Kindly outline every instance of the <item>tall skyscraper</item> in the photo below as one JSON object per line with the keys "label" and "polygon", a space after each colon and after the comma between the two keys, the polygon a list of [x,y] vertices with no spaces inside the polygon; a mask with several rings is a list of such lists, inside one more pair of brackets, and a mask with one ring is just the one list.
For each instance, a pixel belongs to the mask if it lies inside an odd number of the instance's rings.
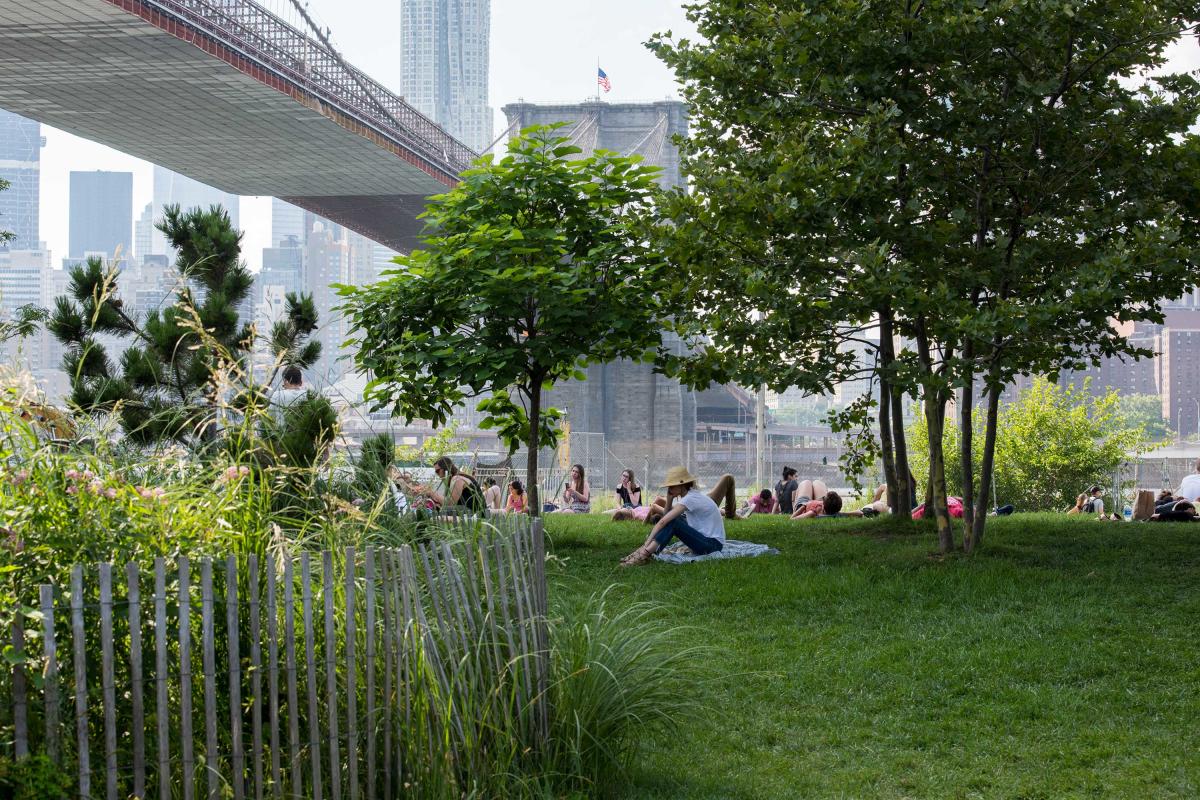
{"label": "tall skyscraper", "polygon": [[127,255],[132,248],[132,172],[70,172],[69,254],[70,258],[81,258],[90,253],[101,253],[111,258],[118,247]]}
{"label": "tall skyscraper", "polygon": [[492,110],[488,107],[490,27],[490,0],[401,0],[401,93],[408,102],[438,123],[453,136],[478,152],[487,148],[492,138]]}
{"label": "tall skyscraper", "polygon": [[0,192],[0,230],[14,233],[16,238],[5,244],[0,244],[0,249],[31,250],[39,247],[40,151],[44,141],[41,135],[39,123],[4,111],[0,111],[0,178],[10,184],[8,189]]}
{"label": "tall skyscraper", "polygon": [[281,243],[293,238],[303,247],[306,240],[306,235],[312,223],[305,223],[311,213],[277,198],[272,198],[271,215],[271,241],[273,245]]}
{"label": "tall skyscraper", "polygon": [[227,193],[162,167],[155,165],[153,180],[153,201],[150,237],[150,250],[146,253],[139,253],[139,257],[150,253],[163,254],[167,252],[165,236],[152,226],[161,220],[164,206],[171,204],[178,205],[185,210],[196,207],[207,209],[213,205],[220,205],[227,211],[235,228],[239,228],[240,199],[238,195]]}

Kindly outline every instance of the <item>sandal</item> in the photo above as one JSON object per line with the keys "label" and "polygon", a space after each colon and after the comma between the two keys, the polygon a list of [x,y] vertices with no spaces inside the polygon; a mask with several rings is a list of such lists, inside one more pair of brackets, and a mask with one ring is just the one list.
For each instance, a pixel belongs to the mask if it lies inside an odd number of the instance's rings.
{"label": "sandal", "polygon": [[621,560],[620,566],[625,567],[630,567],[643,565],[648,563],[653,560],[654,554],[651,550],[643,546],[637,549]]}

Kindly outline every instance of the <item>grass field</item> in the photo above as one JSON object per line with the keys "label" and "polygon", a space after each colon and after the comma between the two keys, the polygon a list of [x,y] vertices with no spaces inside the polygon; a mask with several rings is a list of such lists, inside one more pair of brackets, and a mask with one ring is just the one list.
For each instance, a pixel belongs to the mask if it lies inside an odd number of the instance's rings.
{"label": "grass field", "polygon": [[805,521],[758,517],[729,524],[729,536],[775,545],[782,555],[679,566],[656,564],[624,571],[615,567],[619,558],[639,543],[647,528],[597,516],[548,518],[553,552],[566,563],[554,572],[552,596],[593,593],[615,583],[619,600],[660,603],[663,626],[687,625],[683,641],[713,648],[696,675],[679,675],[678,690],[702,696],[702,712],[672,738],[647,742],[629,798],[1064,798],[1069,797],[1190,798],[1200,796],[1200,526],[1094,522],[1055,515],[1019,515],[991,522],[983,551],[975,557],[936,558],[932,531],[879,520]]}

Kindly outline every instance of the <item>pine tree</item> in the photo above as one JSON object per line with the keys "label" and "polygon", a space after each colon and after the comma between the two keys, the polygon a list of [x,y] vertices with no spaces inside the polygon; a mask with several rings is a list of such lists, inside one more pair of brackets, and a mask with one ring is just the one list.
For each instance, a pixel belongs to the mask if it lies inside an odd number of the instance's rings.
{"label": "pine tree", "polygon": [[[125,434],[136,442],[191,441],[212,437],[219,394],[245,405],[264,394],[263,385],[254,384],[248,362],[257,337],[251,323],[240,319],[239,311],[250,295],[254,277],[240,258],[241,233],[234,228],[227,212],[218,206],[183,211],[177,206],[167,206],[158,227],[178,254],[176,264],[181,280],[174,303],[161,310],[152,310],[139,320],[125,308],[118,286],[119,269],[94,258],[72,269],[68,295],[57,297],[47,327],[65,347],[64,365],[71,382],[71,402],[81,411],[92,414],[117,413]],[[266,342],[278,365],[310,366],[320,356],[320,344],[310,339],[318,323],[311,296],[288,294],[285,318],[275,324]],[[100,336],[134,340],[116,363],[108,354]],[[263,384],[269,387],[274,373]]]}

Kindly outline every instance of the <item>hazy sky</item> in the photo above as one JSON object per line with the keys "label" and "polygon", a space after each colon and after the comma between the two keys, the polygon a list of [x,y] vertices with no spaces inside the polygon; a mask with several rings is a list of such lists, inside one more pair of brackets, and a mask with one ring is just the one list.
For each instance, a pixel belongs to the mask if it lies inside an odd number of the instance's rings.
{"label": "hazy sky", "polygon": [[[500,107],[520,98],[531,101],[556,100],[578,102],[595,93],[597,58],[609,77],[613,88],[604,98],[613,101],[650,100],[677,95],[672,74],[642,45],[655,31],[692,32],[679,3],[667,0],[492,0],[490,91],[496,137],[505,129]],[[134,172],[134,220],[152,196],[152,170],[148,163],[43,125],[47,143],[42,152],[40,237],[49,244],[56,266],[67,253],[69,174],[72,170],[117,170]],[[332,30],[334,44],[350,62],[394,90],[398,88],[400,0],[309,0],[309,9],[320,22]],[[242,198],[240,222],[246,233],[243,255],[255,271],[260,265],[262,248],[270,244],[270,198]],[[268,0],[264,4],[279,12],[287,11],[287,0]]]}
{"label": "hazy sky", "polygon": [[[670,30],[678,36],[695,33],[678,2],[661,0],[492,0],[490,95],[495,114],[494,129],[497,137],[505,127],[500,107],[513,100],[578,102],[596,93],[596,59],[610,77],[613,90],[604,98],[613,101],[654,100],[677,95],[673,75],[643,45],[653,32]],[[56,265],[67,252],[69,176],[71,170],[118,170],[134,172],[134,220],[151,197],[151,168],[147,163],[85,140],[42,126],[48,143],[42,152],[41,238],[50,245]],[[332,29],[334,44],[349,61],[394,90],[398,87],[400,0],[309,0],[309,9],[321,24]],[[246,233],[244,251],[246,260],[257,271],[263,247],[270,245],[270,198],[242,198],[240,221]],[[1200,47],[1190,38],[1172,49],[1171,70],[1200,69]],[[286,0],[259,0],[291,20],[295,17]]]}

